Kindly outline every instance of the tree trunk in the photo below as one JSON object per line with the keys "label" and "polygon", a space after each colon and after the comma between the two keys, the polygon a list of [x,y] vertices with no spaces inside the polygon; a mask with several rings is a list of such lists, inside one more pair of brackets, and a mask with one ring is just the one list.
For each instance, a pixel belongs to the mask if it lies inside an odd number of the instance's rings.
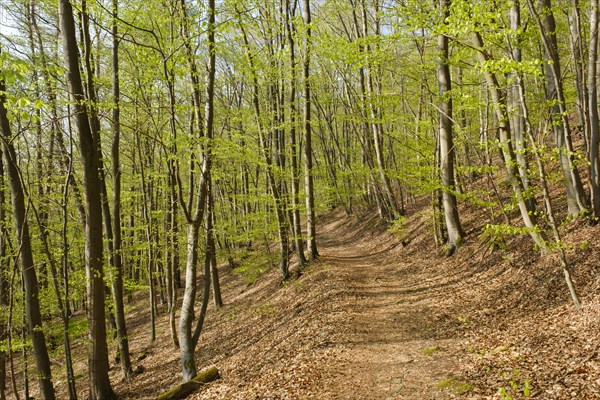
{"label": "tree trunk", "polygon": [[[526,142],[524,136],[525,123],[521,106],[518,94],[518,85],[516,71],[509,73],[509,87],[507,93],[507,104],[511,118],[511,129],[512,139],[515,145],[515,153],[518,164],[519,176],[523,183],[524,190],[528,192],[530,188],[528,173],[528,165],[526,149]],[[510,28],[514,33],[519,31],[521,24],[521,13],[519,0],[515,0],[509,11],[509,18]],[[516,33],[511,44],[512,48],[512,57],[515,62],[520,63],[522,59],[521,50],[521,39]],[[528,199],[531,207],[533,202]],[[526,197],[530,197],[529,192]]]}
{"label": "tree trunk", "polygon": [[582,32],[581,16],[579,0],[573,0],[570,14],[569,15],[569,20],[571,47],[571,53],[573,60],[573,66],[575,73],[575,82],[577,93],[577,113],[579,125],[581,132],[584,147],[589,157],[589,137],[590,133],[589,122],[589,110],[587,84],[585,76],[585,67]]}
{"label": "tree trunk", "polygon": [[[8,233],[6,228],[5,197],[5,181],[4,164],[2,159],[2,155],[0,150],[0,260],[6,260],[7,238]],[[8,267],[9,263],[5,261],[0,266],[0,306],[7,307],[9,303],[9,296],[10,284],[8,279],[9,273]],[[0,350],[0,400],[6,400],[6,377],[7,379],[6,367],[8,352],[7,350]],[[6,341],[8,334],[8,325],[4,320],[0,324],[0,341]]]}
{"label": "tree trunk", "polygon": [[[522,181],[519,176],[515,154],[511,141],[509,118],[506,111],[506,98],[500,87],[495,74],[488,69],[484,69],[484,74],[489,90],[498,125],[499,137],[501,152],[507,172],[521,215],[523,221],[531,237],[540,250],[545,254],[548,250],[547,239],[545,234],[538,229],[536,215],[527,200]],[[477,52],[477,57],[482,65],[493,59],[489,53],[485,50],[483,39],[478,31],[473,34],[473,45]]]}
{"label": "tree trunk", "polygon": [[599,4],[598,0],[591,0],[590,5],[590,31],[589,56],[587,82],[589,113],[588,117],[590,132],[590,143],[589,158],[591,165],[591,193],[593,216],[595,219],[600,218],[600,158],[599,154],[600,138],[600,133],[598,107],[597,76],[598,48],[599,9],[598,8]]}
{"label": "tree trunk", "polygon": [[562,240],[555,218],[552,202],[552,198],[549,190],[544,166],[541,160],[540,154],[534,139],[532,129],[529,120],[527,107],[525,101],[524,87],[522,79],[518,75],[518,83],[519,95],[526,124],[526,129],[537,165],[538,169],[538,174],[546,211],[547,220],[551,229],[558,252],[563,274],[572,300],[577,310],[581,310],[581,303],[574,284],[571,278],[571,266],[567,258],[566,252],[564,248],[561,244]]}
{"label": "tree trunk", "polygon": [[563,88],[559,54],[556,33],[556,25],[551,6],[551,0],[537,0],[544,14],[543,21],[531,0],[527,0],[528,6],[538,25],[547,60],[545,64],[546,71],[547,91],[548,100],[555,103],[551,108],[551,118],[555,142],[559,152],[559,158],[566,190],[569,215],[574,216],[587,209],[588,205],[584,190],[578,170],[574,163],[574,151],[571,136],[570,127]]}
{"label": "tree trunk", "polygon": [[261,112],[259,100],[259,87],[257,75],[254,64],[254,60],[246,33],[240,21],[239,25],[242,32],[246,53],[252,76],[252,103],[256,120],[260,146],[262,155],[267,165],[266,172],[267,180],[275,203],[276,219],[277,217],[280,249],[280,260],[279,265],[282,276],[285,281],[289,278],[289,259],[288,236],[288,223],[286,213],[286,204],[278,188],[273,169],[273,162],[263,129],[261,118]]}
{"label": "tree trunk", "polygon": [[313,168],[311,120],[311,105],[310,58],[312,45],[311,30],[311,19],[310,0],[304,0],[304,20],[306,27],[306,43],[304,63],[303,67],[304,87],[304,143],[305,188],[306,200],[307,236],[308,257],[311,261],[316,259],[319,255],[317,247],[316,232],[316,223]]}
{"label": "tree trunk", "polygon": [[[443,33],[438,35],[438,79],[440,94],[439,133],[440,149],[440,169],[443,188],[442,189],[443,207],[448,237],[447,256],[453,255],[457,249],[461,246],[464,234],[459,217],[455,192],[455,174],[454,170],[455,156],[455,148],[453,142],[453,116],[450,68],[448,64],[449,50],[449,38]],[[443,26],[450,12],[451,0],[440,0],[440,20]]]}
{"label": "tree trunk", "polygon": [[295,15],[292,15],[293,10],[289,0],[286,0],[286,26],[288,38],[290,59],[290,89],[289,96],[290,140],[291,177],[292,205],[292,219],[295,247],[301,266],[307,263],[304,251],[304,243],[302,235],[300,215],[299,192],[299,178],[298,157],[297,134],[296,126],[297,122],[296,79],[295,39],[295,31],[292,19]]}
{"label": "tree trunk", "polygon": [[19,257],[22,269],[22,276],[25,294],[25,308],[28,331],[32,342],[41,397],[45,400],[55,400],[50,361],[43,331],[38,292],[38,285],[27,219],[23,187],[17,161],[17,155],[13,143],[13,137],[5,104],[6,100],[6,89],[4,80],[0,80],[0,127],[3,139],[3,151],[7,169],[7,175],[10,185],[13,211],[17,242],[19,250]]}
{"label": "tree trunk", "polygon": [[113,46],[112,53],[113,75],[113,96],[112,125],[113,137],[111,149],[112,161],[113,189],[113,204],[112,217],[114,272],[112,278],[112,290],[114,305],[121,368],[124,377],[127,381],[131,377],[132,371],[131,361],[129,353],[129,342],[127,332],[123,299],[123,263],[121,217],[121,178],[120,155],[120,91],[119,68],[119,43],[117,22],[118,8],[118,0],[113,0],[113,19],[112,32]]}
{"label": "tree trunk", "polygon": [[206,251],[210,256],[210,273],[212,286],[213,298],[215,309],[220,309],[223,305],[219,276],[217,265],[216,253],[215,234],[214,229],[216,216],[214,210],[214,195],[213,190],[214,184],[211,179],[207,184],[208,185],[207,210],[207,223],[210,217],[210,225],[207,224],[206,235],[207,233],[207,243],[208,247]]}
{"label": "tree trunk", "polygon": [[[195,196],[195,209],[192,217],[191,210],[182,201],[180,202],[188,223],[187,252],[185,279],[185,287],[178,327],[178,335],[183,379],[187,383],[197,375],[194,354],[201,328],[202,313],[192,334],[192,324],[194,320],[194,305],[197,291],[196,276],[198,257],[198,248],[199,232],[206,205],[210,179],[212,160],[214,124],[214,93],[216,62],[215,33],[216,26],[215,21],[216,15],[215,0],[208,0],[207,6],[208,10],[207,35],[209,60],[206,81],[206,93],[205,124],[204,130],[206,142],[197,192]],[[207,265],[205,262],[205,288],[203,305],[205,311],[210,289],[210,258]],[[178,189],[181,193],[181,185]]]}
{"label": "tree trunk", "polygon": [[210,367],[210,368],[199,373],[194,379],[182,384],[166,393],[158,396],[155,400],[175,400],[184,399],[196,391],[205,384],[214,381],[220,377],[219,372],[216,367]]}
{"label": "tree trunk", "polygon": [[103,278],[103,245],[101,203],[101,184],[99,174],[98,144],[92,134],[81,78],[73,14],[73,10],[69,0],[59,0],[59,10],[61,33],[64,51],[65,64],[68,72],[68,80],[79,133],[79,144],[83,166],[86,220],[85,250],[88,303],[89,347],[89,396],[91,400],[111,399],[115,397],[110,382],[108,374],[109,369],[105,319],[105,298]]}
{"label": "tree trunk", "polygon": [[139,153],[140,161],[140,174],[142,190],[142,196],[143,200],[141,206],[145,225],[145,229],[147,248],[147,269],[149,289],[150,323],[150,339],[152,343],[155,341],[155,317],[156,319],[155,309],[154,282],[153,277],[155,258],[155,250],[152,213],[154,209],[152,177],[147,182],[145,171],[145,164],[147,161],[143,156],[140,136],[137,137],[137,149]]}

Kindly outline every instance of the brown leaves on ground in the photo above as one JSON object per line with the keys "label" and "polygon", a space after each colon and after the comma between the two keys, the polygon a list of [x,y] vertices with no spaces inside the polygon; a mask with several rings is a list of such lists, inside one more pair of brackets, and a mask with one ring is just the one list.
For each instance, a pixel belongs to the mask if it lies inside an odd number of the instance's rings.
{"label": "brown leaves on ground", "polygon": [[[224,308],[218,311],[210,310],[196,356],[199,369],[216,364],[223,377],[190,397],[196,399],[510,399],[534,398],[559,400],[600,398],[600,368],[598,345],[600,341],[599,242],[581,243],[594,236],[598,228],[572,223],[564,242],[582,244],[568,253],[576,268],[574,276],[585,305],[581,314],[573,309],[555,257],[539,257],[526,237],[507,238],[507,249],[493,249],[474,230],[454,257],[442,258],[429,233],[430,214],[415,213],[403,223],[403,228],[393,235],[375,216],[346,218],[341,212],[321,217],[319,234],[321,258],[304,269],[300,277],[282,285],[275,267],[251,285],[225,267],[221,268]],[[129,382],[120,381],[118,365],[111,372],[117,393],[125,399],[150,398],[180,383],[179,353],[172,346],[165,313],[159,317],[156,344],[148,343],[148,316],[145,297],[138,297],[129,319],[134,368],[140,365],[146,370]],[[464,226],[481,226],[482,216],[473,212]]]}

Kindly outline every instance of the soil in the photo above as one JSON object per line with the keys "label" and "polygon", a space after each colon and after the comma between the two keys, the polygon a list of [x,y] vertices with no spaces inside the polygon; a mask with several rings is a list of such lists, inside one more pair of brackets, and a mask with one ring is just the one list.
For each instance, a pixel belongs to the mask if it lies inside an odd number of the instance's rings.
{"label": "soil", "polygon": [[[320,232],[320,259],[307,269],[298,280],[282,290],[282,298],[270,303],[279,310],[274,319],[286,318],[286,311],[291,312],[292,318],[283,325],[273,326],[264,339],[264,345],[252,350],[250,359],[260,360],[260,365],[253,371],[247,367],[249,359],[240,353],[222,364],[224,378],[192,398],[199,399],[229,398],[244,399],[445,399],[448,394],[439,391],[436,385],[452,374],[457,365],[457,359],[444,351],[457,347],[456,337],[446,337],[437,330],[434,299],[442,289],[425,284],[427,269],[401,258],[402,245],[396,236],[388,234],[376,218],[354,221],[346,220],[339,212],[322,222]],[[313,296],[314,300],[302,301],[304,296]],[[284,304],[291,303],[291,309]]]}
{"label": "soil", "polygon": [[[464,226],[475,226],[456,255],[447,259],[433,241],[430,225],[431,215],[420,209],[393,229],[368,210],[349,218],[339,210],[320,217],[318,237],[320,258],[301,269],[295,265],[295,278],[283,284],[275,266],[251,283],[225,265],[219,267],[225,307],[219,310],[210,309],[195,358],[199,369],[215,365],[222,377],[191,395],[190,399],[504,399],[600,399],[600,363],[597,350],[600,342],[600,270],[596,261],[600,255],[600,244],[590,240],[598,228],[576,223],[566,226],[565,242],[581,244],[569,250],[569,256],[577,266],[573,274],[583,297],[584,309],[578,313],[571,304],[555,256],[538,256],[525,236],[509,238],[497,244],[478,234],[486,216],[472,212]],[[119,366],[113,363],[110,376],[119,397],[125,399],[151,398],[181,383],[178,351],[172,346],[166,313],[159,316],[156,342],[150,343],[146,293],[138,293],[128,309],[133,366],[144,371],[129,382],[122,381]],[[85,374],[85,350],[81,342],[74,349],[81,359],[76,366]],[[60,399],[67,389],[60,379],[55,379]],[[83,394],[87,377],[82,376],[76,385]]]}

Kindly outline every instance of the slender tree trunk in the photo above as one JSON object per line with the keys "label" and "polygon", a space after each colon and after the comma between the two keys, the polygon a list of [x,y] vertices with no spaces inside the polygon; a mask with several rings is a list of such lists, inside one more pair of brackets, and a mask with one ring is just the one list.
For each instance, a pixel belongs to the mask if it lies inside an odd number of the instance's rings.
{"label": "slender tree trunk", "polygon": [[[548,250],[547,239],[545,234],[537,228],[537,218],[527,199],[522,182],[519,176],[516,159],[513,146],[510,140],[510,130],[509,117],[506,111],[506,98],[500,87],[495,74],[488,69],[484,69],[484,74],[490,94],[498,125],[499,137],[501,152],[507,172],[521,215],[523,222],[528,229],[531,237],[540,250],[545,254]],[[477,57],[482,65],[493,59],[489,53],[485,50],[483,39],[478,31],[473,34],[473,45],[477,51]]]}
{"label": "slender tree trunk", "polygon": [[147,182],[145,171],[144,161],[142,157],[142,151],[138,136],[138,150],[140,153],[140,174],[143,198],[142,209],[145,225],[146,240],[147,246],[147,270],[149,289],[150,323],[150,339],[152,343],[155,341],[156,334],[155,325],[156,314],[155,311],[155,302],[154,279],[153,280],[155,257],[155,249],[153,227],[154,222],[151,214],[154,210],[153,202],[153,187],[151,182]]}
{"label": "slender tree trunk", "polygon": [[42,329],[42,319],[40,309],[37,278],[30,238],[23,188],[17,162],[17,155],[13,143],[13,138],[6,108],[6,89],[4,80],[0,80],[0,128],[2,132],[3,152],[7,169],[7,175],[11,189],[12,206],[21,266],[25,300],[25,309],[28,331],[32,342],[41,397],[45,400],[51,400],[55,399],[50,362],[44,334]]}
{"label": "slender tree trunk", "polygon": [[304,149],[305,183],[307,230],[308,239],[307,237],[308,257],[310,261],[315,260],[319,255],[317,247],[316,228],[315,200],[314,193],[314,179],[312,147],[311,116],[311,88],[310,65],[312,45],[311,28],[312,23],[311,18],[310,0],[303,0],[304,10],[304,20],[306,27],[306,36],[305,55],[303,68],[304,86]]}
{"label": "slender tree trunk", "polygon": [[223,303],[220,284],[218,268],[217,267],[215,236],[214,229],[216,216],[214,210],[214,195],[213,190],[214,184],[211,179],[207,184],[209,185],[208,189],[207,208],[207,216],[211,221],[209,226],[207,226],[207,245],[210,247],[206,250],[210,257],[210,271],[214,305],[217,310],[223,307]]}
{"label": "slender tree trunk", "polygon": [[98,146],[92,133],[81,77],[73,14],[73,10],[69,0],[59,0],[59,10],[61,33],[63,43],[65,64],[68,72],[68,78],[79,135],[79,144],[83,166],[86,220],[86,239],[85,244],[88,303],[89,347],[89,396],[91,400],[111,399],[115,397],[110,382],[108,374],[109,369],[105,319],[105,298],[103,278],[103,245],[101,203],[101,185],[100,176]]}
{"label": "slender tree trunk", "polygon": [[589,111],[587,85],[585,74],[585,63],[583,45],[581,16],[579,0],[573,0],[570,14],[569,15],[569,20],[571,47],[571,53],[573,60],[573,66],[575,73],[575,82],[577,93],[577,115],[583,141],[584,147],[589,156],[589,138],[590,134],[589,119]]}
{"label": "slender tree trunk", "polygon": [[549,190],[544,166],[541,160],[540,154],[534,139],[530,122],[528,116],[528,112],[525,100],[524,87],[522,79],[519,75],[518,80],[519,97],[521,101],[523,113],[526,124],[526,129],[537,165],[539,179],[545,206],[547,219],[551,229],[556,246],[558,250],[561,265],[567,286],[576,309],[581,310],[581,303],[574,284],[571,278],[571,266],[568,260],[564,247],[560,245],[562,240],[554,214],[551,195]]}
{"label": "slender tree trunk", "polygon": [[551,116],[555,142],[559,152],[559,158],[566,189],[569,213],[572,217],[587,209],[588,203],[580,176],[577,168],[574,164],[574,151],[571,137],[570,126],[562,82],[561,68],[556,35],[556,25],[551,6],[551,0],[538,0],[539,5],[543,12],[543,20],[534,5],[532,0],[527,0],[528,7],[538,25],[547,60],[545,64],[546,70],[547,90],[548,100],[555,102],[551,109]]}
{"label": "slender tree trunk", "polygon": [[597,76],[598,50],[599,6],[598,0],[590,0],[590,31],[589,54],[587,85],[589,112],[588,116],[590,132],[590,143],[589,157],[591,165],[591,193],[593,216],[595,218],[600,218],[600,158],[599,154],[600,138],[600,133],[598,107]]}
{"label": "slender tree trunk", "polygon": [[[207,6],[208,10],[207,36],[209,60],[206,81],[206,93],[205,124],[204,128],[206,143],[204,147],[204,156],[202,161],[201,174],[196,195],[195,208],[193,216],[190,209],[181,201],[181,205],[184,210],[188,224],[187,251],[185,282],[185,287],[178,328],[178,334],[183,380],[187,382],[195,377],[197,373],[194,354],[202,326],[203,317],[202,313],[192,334],[192,326],[194,319],[194,305],[197,291],[196,276],[198,257],[198,248],[199,232],[206,205],[211,172],[214,130],[214,95],[216,60],[215,33],[216,26],[215,22],[216,18],[215,0],[208,0]],[[210,288],[210,257],[205,264],[205,278],[203,308],[205,312]],[[178,189],[181,193],[181,184]]]}
{"label": "slender tree trunk", "polygon": [[69,323],[71,315],[70,298],[69,258],[68,223],[69,219],[68,204],[69,188],[71,184],[73,163],[71,161],[66,175],[63,190],[63,194],[61,206],[62,214],[62,227],[61,231],[62,245],[62,272],[64,285],[64,303],[63,326],[63,332],[65,352],[65,362],[66,366],[67,382],[70,400],[77,400],[77,395],[75,383],[75,373],[73,367],[71,345],[69,331]]}
{"label": "slender tree trunk", "polygon": [[[5,180],[4,165],[1,152],[0,150],[0,260],[2,261],[0,265],[0,306],[7,307],[9,303],[9,292],[10,288],[9,281],[9,273],[8,268],[9,264],[6,251],[8,234],[6,225],[5,200]],[[8,351],[4,350],[0,350],[0,400],[6,400],[6,381],[7,375],[6,366],[8,357]],[[8,334],[8,324],[3,321],[0,324],[0,340],[6,341]]]}
{"label": "slender tree trunk", "polygon": [[295,31],[292,19],[294,18],[292,6],[290,0],[286,0],[286,24],[289,46],[290,68],[290,87],[289,98],[290,132],[291,185],[292,197],[292,217],[295,246],[301,266],[307,262],[304,251],[304,243],[302,235],[300,215],[299,192],[299,169],[298,165],[297,124],[296,77],[295,36],[294,35]]}
{"label": "slender tree trunk", "polygon": [[113,20],[112,31],[113,47],[112,51],[113,77],[113,98],[112,121],[113,138],[111,147],[113,184],[113,204],[112,217],[114,270],[112,278],[112,288],[120,358],[120,362],[124,378],[127,380],[131,377],[132,371],[131,361],[129,353],[129,342],[127,332],[123,300],[124,296],[123,289],[123,262],[121,220],[121,178],[120,155],[120,91],[119,68],[119,44],[117,20],[118,12],[118,0],[113,0]]}
{"label": "slender tree trunk", "polygon": [[247,35],[240,21],[239,25],[242,33],[248,61],[252,76],[252,103],[256,120],[259,139],[259,143],[264,160],[267,165],[266,172],[267,179],[275,204],[275,208],[278,225],[278,230],[280,246],[280,260],[279,265],[282,276],[285,281],[289,278],[289,258],[288,235],[288,225],[285,202],[278,188],[273,169],[273,161],[270,153],[270,149],[266,140],[261,120],[261,112],[259,100],[259,88],[257,75],[254,64],[254,57],[251,51]]}
{"label": "slender tree trunk", "polygon": [[[512,139],[515,145],[515,153],[518,164],[519,176],[523,183],[526,193],[530,188],[528,173],[528,164],[526,150],[526,142],[524,136],[524,130],[525,124],[518,94],[518,85],[516,71],[509,73],[509,87],[507,93],[507,104],[511,118],[511,129]],[[519,0],[515,0],[509,11],[509,21],[512,32],[518,32],[521,25],[521,9]],[[512,48],[512,59],[519,64],[522,60],[521,49],[521,40],[517,33],[516,33],[514,39],[511,44]],[[526,197],[530,197],[529,192]]]}
{"label": "slender tree trunk", "polygon": [[[453,142],[453,116],[450,68],[448,64],[449,52],[449,38],[443,33],[438,35],[438,79],[440,94],[439,133],[440,149],[440,169],[443,188],[442,192],[444,213],[448,237],[447,256],[453,255],[457,249],[461,246],[464,234],[459,218],[457,202],[455,194],[456,187],[454,178],[455,148]],[[441,20],[443,25],[450,13],[451,0],[440,0],[439,4]]]}

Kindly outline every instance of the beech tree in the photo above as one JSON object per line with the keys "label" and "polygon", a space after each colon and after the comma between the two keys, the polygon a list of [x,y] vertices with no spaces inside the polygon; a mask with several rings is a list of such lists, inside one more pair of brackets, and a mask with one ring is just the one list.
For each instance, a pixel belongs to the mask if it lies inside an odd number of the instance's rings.
{"label": "beech tree", "polygon": [[[375,212],[393,230],[400,230],[420,200],[429,204],[423,215],[428,234],[450,254],[460,246],[466,233],[481,228],[463,217],[463,210],[479,210],[485,235],[495,241],[524,235],[534,249],[554,255],[575,305],[581,304],[571,273],[577,271],[566,249],[578,247],[564,239],[571,219],[589,211],[595,224],[600,212],[600,165],[597,100],[598,2],[531,0],[496,2],[456,0],[384,2],[380,0],[340,2],[226,0],[222,3],[175,0],[72,2],[6,0],[14,27],[0,35],[3,88],[1,118],[5,180],[0,180],[0,201],[10,193],[13,202],[0,212],[0,305],[11,302],[16,310],[26,309],[33,356],[40,362],[42,396],[52,397],[52,381],[66,370],[70,397],[77,398],[77,353],[71,354],[69,326],[87,309],[90,329],[89,366],[91,399],[113,397],[108,375],[113,350],[126,379],[133,377],[126,322],[128,301],[136,301],[136,291],[145,291],[149,317],[142,340],[157,344],[164,333],[181,359],[184,381],[197,374],[196,352],[211,298],[216,308],[227,307],[227,287],[220,296],[219,273],[226,267],[243,274],[261,253],[260,271],[277,266],[283,280],[292,279],[319,255],[319,214],[338,207],[348,215],[366,210]],[[64,346],[65,366],[45,365],[44,340],[50,337]],[[8,342],[21,333],[18,317],[9,314],[0,330]],[[6,270],[17,253],[21,271],[13,285],[6,285]],[[3,374],[0,351],[0,400],[3,377],[28,388],[9,371]],[[60,317],[62,340],[54,332],[54,317]],[[9,360],[18,345],[9,344],[5,356]],[[108,338],[107,318],[117,337]],[[168,320],[168,333],[157,328]]]}
{"label": "beech tree", "polygon": [[[216,12],[214,0],[209,0],[207,5],[208,21],[208,70],[206,80],[206,99],[204,135],[207,141],[204,150],[199,185],[195,199],[194,210],[190,210],[182,203],[188,224],[187,258],[185,280],[185,290],[181,310],[178,333],[182,367],[183,380],[187,382],[194,378],[197,374],[194,356],[202,328],[207,305],[211,279],[210,266],[213,261],[211,252],[214,246],[212,242],[212,210],[205,211],[211,204],[212,191],[211,176],[214,130],[214,94],[216,59],[215,33],[216,27]],[[196,271],[198,259],[198,250],[199,232],[203,215],[206,215],[208,232],[204,273],[205,282],[202,308],[193,330],[192,325],[194,321],[194,304],[196,296]],[[185,6],[183,0],[180,5]]]}
{"label": "beech tree", "polygon": [[[440,169],[441,173],[444,213],[448,237],[448,246],[447,255],[451,255],[460,247],[464,234],[460,223],[457,206],[457,202],[455,194],[455,174],[454,170],[455,150],[453,142],[453,117],[451,83],[450,68],[448,64],[449,52],[449,39],[442,31],[438,36],[438,49],[439,53],[438,70],[438,79],[441,97],[439,130],[440,156]],[[450,0],[441,0],[439,4],[441,23],[442,27],[449,14],[451,4]]]}
{"label": "beech tree", "polygon": [[68,81],[73,102],[79,136],[79,145],[83,166],[85,203],[86,222],[85,243],[89,336],[89,397],[93,400],[111,399],[115,397],[108,375],[109,366],[108,359],[108,350],[106,341],[104,276],[103,267],[103,245],[101,203],[101,188],[98,143],[92,132],[80,71],[80,67],[73,15],[73,10],[69,0],[60,0],[59,5],[59,11],[64,60],[68,74]]}
{"label": "beech tree", "polygon": [[305,52],[303,69],[304,87],[304,155],[305,177],[305,184],[307,217],[307,231],[308,237],[307,242],[308,248],[309,260],[314,260],[318,257],[316,225],[314,182],[312,134],[311,115],[311,76],[310,71],[312,39],[311,40],[312,25],[310,0],[304,0],[303,4],[304,8],[304,20],[306,33],[305,44]]}
{"label": "beech tree", "polygon": [[25,309],[27,317],[27,329],[32,341],[40,393],[43,399],[55,399],[50,361],[43,328],[42,317],[40,310],[38,280],[35,268],[25,201],[25,196],[18,163],[17,153],[13,144],[13,136],[6,106],[6,87],[4,79],[0,79],[0,127],[2,131],[2,138],[4,161],[7,168],[7,176],[11,190],[12,208],[22,274],[23,283],[26,299]]}

